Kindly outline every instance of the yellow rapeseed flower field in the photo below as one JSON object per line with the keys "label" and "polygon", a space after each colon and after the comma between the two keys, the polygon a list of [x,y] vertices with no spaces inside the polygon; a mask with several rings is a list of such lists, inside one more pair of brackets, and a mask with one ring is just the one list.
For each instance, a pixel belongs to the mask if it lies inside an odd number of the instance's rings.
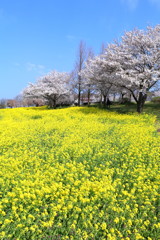
{"label": "yellow rapeseed flower field", "polygon": [[159,181],[160,137],[154,128],[155,117],[144,114],[140,115],[122,115],[95,108],[75,107],[56,110],[49,110],[43,108],[21,108],[0,110],[0,228],[0,239],[5,240],[11,239],[16,240],[40,240],[50,239],[63,240],[67,239],[80,240],[136,240],[141,239],[158,240],[160,224],[158,221],[159,217]]}

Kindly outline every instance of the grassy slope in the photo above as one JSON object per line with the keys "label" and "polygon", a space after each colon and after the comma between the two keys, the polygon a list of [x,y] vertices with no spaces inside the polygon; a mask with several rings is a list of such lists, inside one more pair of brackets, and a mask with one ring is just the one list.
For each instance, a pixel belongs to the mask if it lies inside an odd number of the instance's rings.
{"label": "grassy slope", "polygon": [[[160,104],[150,103],[152,102],[147,102],[144,107],[143,113],[151,114],[155,115],[157,119],[156,123],[156,127],[159,128],[160,128]],[[110,111],[115,111],[122,114],[124,113],[125,114],[132,113],[136,113],[136,104],[132,103],[130,104],[115,104],[111,105],[111,107]]]}

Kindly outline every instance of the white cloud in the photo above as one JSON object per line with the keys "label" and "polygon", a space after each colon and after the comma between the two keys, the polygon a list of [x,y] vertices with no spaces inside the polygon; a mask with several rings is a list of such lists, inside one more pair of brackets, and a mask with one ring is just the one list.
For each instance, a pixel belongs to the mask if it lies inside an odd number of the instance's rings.
{"label": "white cloud", "polygon": [[20,63],[16,62],[15,62],[12,64],[16,67],[20,67]]}
{"label": "white cloud", "polygon": [[139,1],[140,0],[121,0],[122,2],[123,3],[127,5],[131,10],[135,10],[137,8]]}
{"label": "white cloud", "polygon": [[[128,6],[131,10],[135,10],[137,7],[140,1],[141,0],[121,0],[122,3]],[[149,0],[147,1],[154,5],[160,8],[160,0]]]}
{"label": "white cloud", "polygon": [[32,71],[37,72],[41,74],[44,72],[45,68],[45,66],[44,65],[36,64],[28,62],[26,65],[26,67],[27,71],[31,72]]}
{"label": "white cloud", "polygon": [[45,66],[43,65],[37,65],[37,66],[39,70],[44,70],[45,68]]}
{"label": "white cloud", "polygon": [[68,35],[66,36],[67,40],[72,41],[76,39],[77,38],[73,35]]}

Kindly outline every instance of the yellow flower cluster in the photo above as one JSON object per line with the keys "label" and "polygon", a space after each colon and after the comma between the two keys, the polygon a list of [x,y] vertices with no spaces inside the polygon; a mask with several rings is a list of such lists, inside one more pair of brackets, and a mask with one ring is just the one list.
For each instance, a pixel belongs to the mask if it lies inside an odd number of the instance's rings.
{"label": "yellow flower cluster", "polygon": [[111,240],[136,240],[140,239],[157,240],[159,235],[160,223],[158,222],[159,198],[158,192],[159,184],[160,137],[154,127],[155,117],[147,115],[122,115],[95,108],[76,107],[58,110],[48,110],[43,108],[21,108],[0,110],[0,232],[0,239],[14,239],[18,240],[31,239],[45,239],[102,240],[106,239]]}

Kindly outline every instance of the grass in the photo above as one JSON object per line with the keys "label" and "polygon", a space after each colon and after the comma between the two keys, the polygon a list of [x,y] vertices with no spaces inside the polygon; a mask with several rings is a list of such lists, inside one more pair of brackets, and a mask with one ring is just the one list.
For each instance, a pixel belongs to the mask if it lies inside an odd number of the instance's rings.
{"label": "grass", "polygon": [[[160,104],[158,103],[146,102],[145,106],[144,107],[142,115],[143,114],[148,114],[155,115],[157,119],[156,124],[156,128],[160,128]],[[137,113],[136,109],[136,105],[135,103],[132,103],[128,104],[115,104],[111,105],[111,109],[110,107],[109,111],[114,112],[116,112],[122,114],[128,114]]]}

